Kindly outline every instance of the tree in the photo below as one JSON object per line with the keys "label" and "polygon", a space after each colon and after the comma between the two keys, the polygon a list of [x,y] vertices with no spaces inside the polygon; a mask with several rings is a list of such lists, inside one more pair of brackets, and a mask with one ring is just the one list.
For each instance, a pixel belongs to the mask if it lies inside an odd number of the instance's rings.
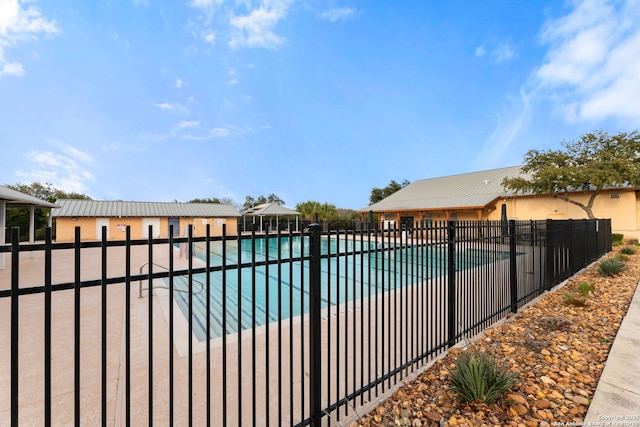
{"label": "tree", "polygon": [[256,199],[250,196],[246,196],[245,201],[243,205],[243,210],[247,210],[256,206],[263,204],[269,203],[273,203],[279,205],[283,205],[286,203],[273,193],[266,197],[263,195],[261,195]]}
{"label": "tree", "polygon": [[335,206],[331,204],[327,203],[322,203],[315,201],[308,201],[299,203],[295,206],[295,210],[299,212],[302,215],[303,219],[314,220],[317,213],[319,220],[328,220],[333,219],[337,217],[337,210]]}
{"label": "tree", "polygon": [[222,203],[220,199],[213,197],[215,198],[206,198],[202,199],[198,198],[190,200],[186,203],[205,203],[216,204],[220,204]]}
{"label": "tree", "polygon": [[[594,219],[593,209],[594,201],[603,189],[630,186],[636,187],[640,185],[640,135],[635,131],[631,133],[621,133],[611,136],[601,130],[581,135],[579,140],[570,142],[562,141],[564,149],[543,151],[529,150],[525,155],[522,170],[526,176],[504,179],[503,186],[516,192],[531,192],[535,194],[549,194],[582,208],[590,219]],[[573,196],[577,192],[591,192],[586,205]]]}
{"label": "tree", "polygon": [[73,192],[69,192],[56,188],[50,183],[45,183],[43,184],[37,181],[35,181],[30,184],[26,184],[18,183],[14,185],[7,185],[7,187],[23,193],[33,196],[51,203],[53,203],[58,199],[80,199],[91,200],[91,197],[84,194]]}
{"label": "tree", "polygon": [[410,184],[408,180],[404,179],[399,183],[393,180],[387,186],[383,188],[378,188],[374,187],[371,191],[370,198],[370,204],[376,203],[382,200]]}

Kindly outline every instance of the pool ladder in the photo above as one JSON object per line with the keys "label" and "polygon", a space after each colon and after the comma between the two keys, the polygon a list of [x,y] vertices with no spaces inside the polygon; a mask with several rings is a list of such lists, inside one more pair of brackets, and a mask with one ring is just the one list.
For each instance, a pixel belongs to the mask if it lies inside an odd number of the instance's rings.
{"label": "pool ladder", "polygon": [[[150,262],[146,262],[141,265],[139,269],[139,273],[141,274],[145,266],[152,265],[158,267],[166,271],[170,270],[162,265]],[[204,288],[204,284],[200,281],[192,277],[192,281],[197,283],[200,285],[200,289],[198,291],[193,293],[194,295],[202,292]],[[143,290],[149,290],[149,288],[143,288],[142,283],[142,279],[139,282],[139,293],[138,298],[143,298],[142,293]],[[167,286],[163,285],[157,285],[152,287],[154,288],[171,289]],[[187,293],[190,291],[186,290],[173,288],[174,291],[178,292]]]}

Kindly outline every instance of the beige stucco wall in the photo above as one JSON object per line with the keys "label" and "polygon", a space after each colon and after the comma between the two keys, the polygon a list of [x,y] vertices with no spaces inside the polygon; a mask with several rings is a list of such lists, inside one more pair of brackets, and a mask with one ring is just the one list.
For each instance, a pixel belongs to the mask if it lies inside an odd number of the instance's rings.
{"label": "beige stucco wall", "polygon": [[[129,226],[131,239],[140,239],[145,238],[148,231],[144,219],[156,220],[158,227],[158,238],[168,238],[168,217],[152,218],[142,218],[136,217],[114,218],[108,218],[108,240],[124,240],[126,235],[126,227]],[[80,227],[81,233],[81,241],[100,240],[101,233],[98,229],[97,224],[98,219],[94,217],[78,217],[74,219],[59,216],[56,220],[56,242],[63,242],[75,241],[75,227]],[[183,236],[187,225],[193,225],[193,237],[202,237],[206,235],[206,225],[210,224],[210,236],[222,236],[222,225],[226,224],[227,235],[237,235],[238,218],[182,218],[180,221],[179,236]]]}
{"label": "beige stucco wall", "polygon": [[[612,222],[612,232],[617,233],[625,234],[625,239],[640,237],[639,223],[639,204],[638,197],[633,189],[624,191],[604,192],[595,199],[593,210],[594,215],[598,218],[610,218]],[[554,198],[550,196],[535,196],[533,197],[521,197],[507,200],[507,214],[510,219],[582,219],[588,217],[583,209],[560,198]],[[589,194],[571,194],[572,198],[586,204],[589,198]],[[500,219],[500,206],[496,208],[497,217],[490,219]],[[611,194],[618,194],[619,198],[611,198]]]}

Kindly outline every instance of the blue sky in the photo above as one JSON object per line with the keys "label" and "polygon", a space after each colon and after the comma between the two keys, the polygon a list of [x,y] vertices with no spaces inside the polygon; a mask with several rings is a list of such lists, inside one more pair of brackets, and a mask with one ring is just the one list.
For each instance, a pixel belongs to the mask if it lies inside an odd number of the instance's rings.
{"label": "blue sky", "polygon": [[640,128],[640,1],[577,1],[509,0],[478,1],[250,0],[123,0],[98,2],[79,0],[0,0],[0,184],[49,182],[64,190],[81,192],[101,200],[168,201],[211,197],[230,198],[240,205],[247,196],[278,194],[290,207],[310,199],[356,210],[367,205],[371,187],[385,187],[391,180],[414,180],[521,164],[526,150],[558,148],[560,143],[597,129],[613,133]]}

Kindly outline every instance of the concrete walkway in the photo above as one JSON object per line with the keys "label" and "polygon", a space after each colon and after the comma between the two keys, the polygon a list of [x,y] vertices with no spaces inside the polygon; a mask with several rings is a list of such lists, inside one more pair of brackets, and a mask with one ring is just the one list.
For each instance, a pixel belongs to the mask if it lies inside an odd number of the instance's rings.
{"label": "concrete walkway", "polygon": [[594,397],[584,421],[584,425],[621,426],[640,426],[640,286],[638,286],[626,315],[616,336],[597,387]]}

